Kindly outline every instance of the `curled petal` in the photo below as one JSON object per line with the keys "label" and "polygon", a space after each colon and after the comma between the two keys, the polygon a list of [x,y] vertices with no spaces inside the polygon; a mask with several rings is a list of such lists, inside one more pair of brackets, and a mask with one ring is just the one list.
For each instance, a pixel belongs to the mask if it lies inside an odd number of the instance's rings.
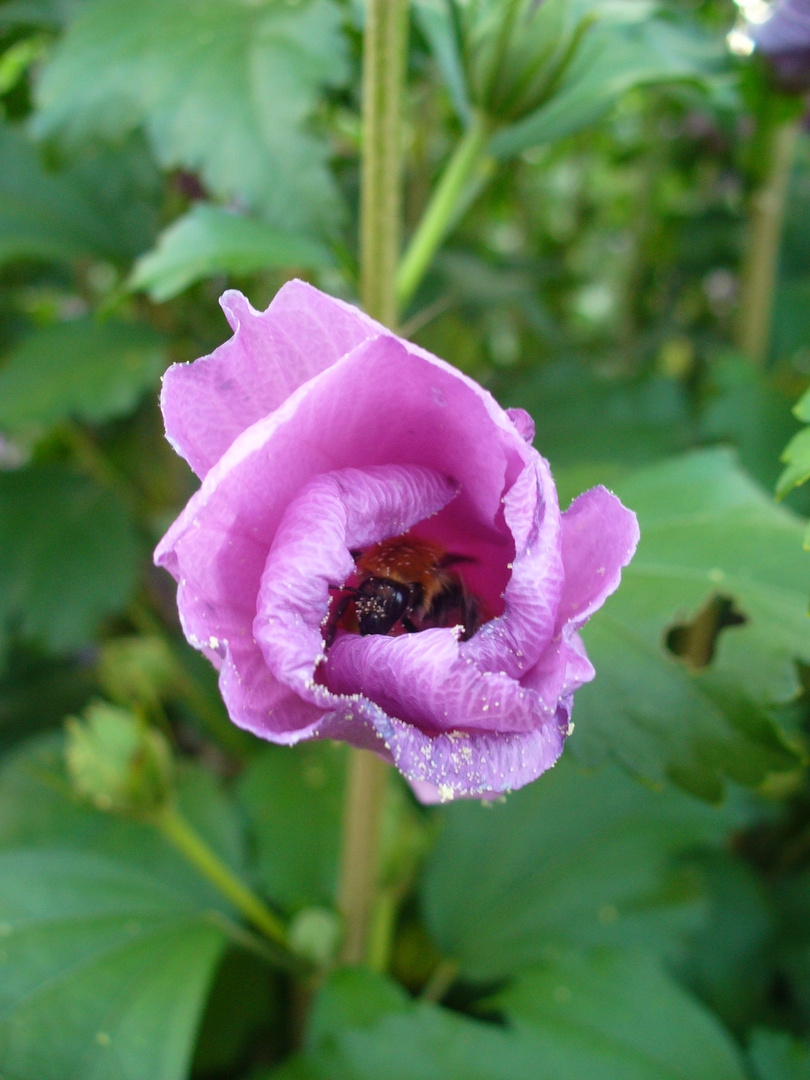
{"label": "curled petal", "polygon": [[485,624],[462,648],[462,654],[483,670],[502,673],[519,680],[537,661],[554,636],[558,607],[564,584],[564,575],[561,551],[561,523],[556,490],[546,460],[531,450],[531,459],[503,499],[504,517],[516,544],[510,579],[504,594],[505,609],[503,614]]}
{"label": "curled petal", "polygon": [[532,445],[535,435],[535,426],[534,421],[528,412],[521,408],[508,408],[506,413],[520,435],[528,445]]}
{"label": "curled petal", "polygon": [[330,649],[325,666],[326,684],[330,691],[343,695],[361,694],[382,708],[388,714],[425,731],[435,733],[457,729],[496,732],[523,732],[552,723],[557,701],[548,706],[533,692],[506,675],[482,671],[460,652],[456,634],[452,629],[437,628],[399,637],[340,635]]}
{"label": "curled petal", "polygon": [[343,708],[326,715],[318,731],[319,736],[342,740],[360,748],[370,749],[394,764],[409,782],[420,800],[427,803],[466,797],[489,798],[521,787],[535,779],[554,764],[561,754],[570,725],[571,698],[560,701],[551,721],[539,729],[523,733],[447,731],[431,735],[408,723],[390,717],[379,707],[361,697],[346,700]]}
{"label": "curled petal", "polygon": [[347,469],[321,475],[312,480],[289,505],[267,558],[258,593],[257,613],[252,631],[269,668],[277,678],[307,698],[311,697],[316,666],[324,657],[322,627],[330,605],[329,585],[340,586],[355,568],[350,550],[365,547],[406,531],[443,508],[457,493],[452,481],[431,470],[417,466],[391,465],[356,469]]}
{"label": "curled petal", "polygon": [[558,627],[568,625],[578,630],[619,586],[622,568],[630,562],[638,544],[639,530],[636,514],[624,507],[617,497],[599,485],[579,496],[562,516],[562,556],[565,569],[565,585],[559,609]]}
{"label": "curled petal", "polygon": [[168,439],[201,478],[246,428],[274,411],[295,390],[367,339],[386,331],[355,308],[330,297],[300,281],[290,281],[278,293],[266,312],[257,312],[239,291],[227,290],[220,301],[235,335],[211,354],[191,364],[175,364],[164,375],[161,399]]}

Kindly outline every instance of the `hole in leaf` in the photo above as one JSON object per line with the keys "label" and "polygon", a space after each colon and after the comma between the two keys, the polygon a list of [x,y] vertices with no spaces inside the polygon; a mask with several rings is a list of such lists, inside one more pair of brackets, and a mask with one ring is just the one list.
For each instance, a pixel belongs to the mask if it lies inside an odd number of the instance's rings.
{"label": "hole in leaf", "polygon": [[718,638],[721,632],[728,628],[743,625],[748,621],[747,617],[736,608],[731,598],[715,595],[700,609],[691,622],[676,624],[668,632],[665,640],[668,650],[697,668],[706,667],[714,657]]}

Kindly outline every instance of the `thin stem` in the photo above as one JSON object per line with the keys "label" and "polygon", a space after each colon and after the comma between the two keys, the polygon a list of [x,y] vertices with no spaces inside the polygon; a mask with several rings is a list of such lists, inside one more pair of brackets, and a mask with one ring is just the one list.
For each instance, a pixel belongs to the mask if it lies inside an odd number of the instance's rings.
{"label": "thin stem", "polygon": [[396,294],[399,305],[403,307],[408,303],[421,282],[428,267],[459,212],[464,191],[484,162],[484,154],[490,132],[489,124],[484,116],[477,113],[450,159],[401,262],[396,281]]}
{"label": "thin stem", "polygon": [[744,265],[740,307],[739,342],[741,349],[754,364],[765,364],[769,349],[774,294],[778,271],[778,262],[786,199],[798,136],[798,124],[792,121],[783,124],[773,132],[769,170],[762,188],[753,195],[751,204],[749,245]]}
{"label": "thin stem", "polygon": [[420,996],[423,1000],[435,1003],[441,1002],[455,981],[459,970],[459,965],[457,961],[445,959],[441,961],[434,970],[424,987]]}
{"label": "thin stem", "polygon": [[[399,250],[399,233],[402,198],[402,102],[404,90],[408,19],[407,0],[367,0],[364,42],[363,86],[363,138],[360,217],[361,299],[367,313],[392,328],[397,322],[397,306],[394,282]],[[368,947],[369,926],[378,879],[380,828],[387,765],[368,751],[352,750],[349,762],[338,895],[338,905],[344,917],[346,930],[342,959],[348,963],[362,963]]]}
{"label": "thin stem", "polygon": [[286,929],[283,924],[248,887],[241,882],[197,833],[171,802],[159,810],[151,819],[156,826],[181,854],[230,901],[241,914],[271,942],[288,952]]}

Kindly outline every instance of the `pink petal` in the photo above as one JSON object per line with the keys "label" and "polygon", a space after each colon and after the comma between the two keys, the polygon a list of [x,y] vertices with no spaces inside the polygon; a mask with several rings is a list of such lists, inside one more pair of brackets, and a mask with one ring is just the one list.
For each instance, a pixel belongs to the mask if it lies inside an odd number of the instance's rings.
{"label": "pink petal", "polygon": [[528,445],[532,445],[535,435],[535,424],[533,419],[528,412],[521,408],[508,408],[506,413],[520,435]]}
{"label": "pink petal", "polygon": [[488,798],[520,788],[554,765],[560,754],[570,727],[571,699],[567,698],[560,702],[552,719],[540,729],[524,733],[477,732],[451,731],[431,735],[408,723],[389,717],[382,709],[361,697],[345,700],[342,708],[327,715],[318,729],[318,736],[337,739],[374,752],[398,767],[422,802],[435,802],[464,797]]}
{"label": "pink petal", "polygon": [[372,701],[392,717],[433,733],[457,729],[512,733],[538,729],[553,721],[558,699],[546,705],[535,693],[508,676],[481,670],[461,653],[455,632],[451,629],[428,629],[418,633],[395,637],[340,634],[329,651],[325,665],[326,686],[334,693],[349,696],[359,694]]}
{"label": "pink petal", "polygon": [[[288,507],[276,533],[261,578],[253,634],[273,675],[308,700],[313,700],[315,667],[325,658],[322,629],[330,604],[329,585],[339,586],[350,576],[355,566],[350,550],[366,548],[386,538],[397,536],[442,509],[456,495],[455,485],[437,473],[420,466],[387,465],[358,469],[348,469],[322,474],[307,484]],[[314,701],[325,701],[319,687]]]}
{"label": "pink petal", "polygon": [[169,441],[201,478],[246,428],[275,410],[297,388],[369,338],[385,332],[383,328],[354,308],[330,297],[301,281],[291,281],[282,287],[265,313],[256,312],[242,294],[232,289],[224,294],[220,301],[235,335],[212,353],[191,364],[175,364],[165,373],[161,401]]}
{"label": "pink petal", "polygon": [[569,625],[578,630],[618,587],[621,577],[621,570],[633,558],[639,539],[639,529],[636,515],[624,507],[617,497],[599,485],[579,496],[562,516],[562,555],[565,568],[565,586],[559,609],[558,626]]}
{"label": "pink petal", "polygon": [[482,670],[504,673],[518,680],[533,667],[553,638],[557,619],[557,611],[564,584],[563,563],[561,553],[561,523],[556,491],[547,462],[532,449],[529,462],[503,499],[505,520],[514,539],[516,548],[511,576],[504,594],[505,608],[503,615],[485,624],[472,639],[462,645],[462,655],[471,660]]}

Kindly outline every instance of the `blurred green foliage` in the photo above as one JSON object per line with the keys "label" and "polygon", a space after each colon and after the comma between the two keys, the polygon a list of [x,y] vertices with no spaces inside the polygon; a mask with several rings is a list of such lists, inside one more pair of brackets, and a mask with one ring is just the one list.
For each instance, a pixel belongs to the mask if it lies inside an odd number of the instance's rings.
{"label": "blurred green foliage", "polygon": [[[228,723],[210,666],[183,641],[168,577],[151,566],[149,552],[194,488],[194,478],[165,444],[155,398],[164,367],[211,351],[228,333],[215,299],[225,286],[242,287],[258,308],[293,274],[355,300],[362,2],[340,0],[0,0],[0,1075],[19,1080],[320,1080],[441,1077],[785,1080],[810,1074],[810,785],[808,781],[808,563],[800,516],[810,508],[807,386],[810,378],[810,141],[801,135],[789,173],[766,364],[751,364],[737,332],[756,195],[767,186],[773,131],[796,121],[802,104],[776,93],[759,58],[733,58],[724,43],[738,13],[731,0],[620,3],[414,0],[408,67],[406,238],[414,234],[439,177],[475,114],[486,110],[492,134],[480,170],[465,190],[451,232],[403,314],[403,332],[485,383],[504,405],[530,410],[565,502],[591,483],[609,483],[640,516],[643,542],[619,592],[585,634],[599,677],[578,694],[570,751],[553,773],[499,805],[423,809],[394,785],[386,818],[387,975],[335,971],[318,987],[295,984],[225,901],[145,822],[106,817],[77,797],[65,772],[59,726],[91,703],[133,730],[155,724],[179,758],[178,805],[212,850],[323,956],[331,955],[344,754],[335,746],[264,747]],[[507,6],[527,32],[496,34]]]}

